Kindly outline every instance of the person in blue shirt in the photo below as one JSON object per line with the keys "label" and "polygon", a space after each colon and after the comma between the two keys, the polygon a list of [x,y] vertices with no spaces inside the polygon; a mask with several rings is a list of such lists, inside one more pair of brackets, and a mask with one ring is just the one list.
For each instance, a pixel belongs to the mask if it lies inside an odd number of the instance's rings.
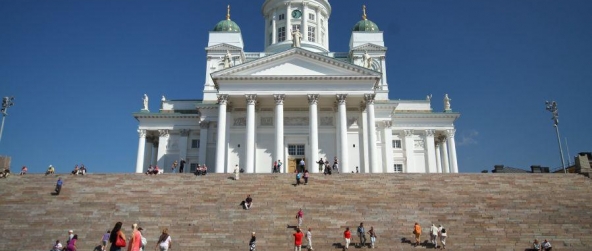
{"label": "person in blue shirt", "polygon": [[55,191],[58,195],[59,194],[63,185],[63,179],[62,181],[61,177],[59,177],[57,182],[56,185]]}

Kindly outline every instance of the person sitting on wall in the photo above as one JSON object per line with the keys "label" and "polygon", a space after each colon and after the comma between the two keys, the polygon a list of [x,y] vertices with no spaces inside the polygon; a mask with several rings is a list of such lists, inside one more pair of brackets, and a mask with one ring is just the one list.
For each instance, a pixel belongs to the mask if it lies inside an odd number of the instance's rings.
{"label": "person sitting on wall", "polygon": [[21,170],[20,175],[24,175],[28,172],[28,168],[25,166],[23,166]]}
{"label": "person sitting on wall", "polygon": [[145,173],[147,175],[152,175],[154,170],[153,166],[151,164]]}
{"label": "person sitting on wall", "polygon": [[1,173],[0,171],[0,178],[7,178],[10,174],[10,170],[9,168],[5,168]]}
{"label": "person sitting on wall", "polygon": [[158,166],[156,165],[155,164],[152,174],[155,174],[156,175],[160,173],[160,170]]}
{"label": "person sitting on wall", "polygon": [[74,169],[71,173],[73,175],[78,175],[79,173],[79,168],[77,164]]}
{"label": "person sitting on wall", "polygon": [[202,175],[204,175],[204,177],[207,173],[207,167],[204,163],[201,168],[202,170]]}
{"label": "person sitting on wall", "polygon": [[49,166],[45,174],[45,175],[54,174],[55,172],[55,168],[51,165],[49,165]]}
{"label": "person sitting on wall", "polygon": [[201,166],[202,165],[198,164],[195,170],[194,174],[197,176],[201,175],[202,174],[201,170]]}
{"label": "person sitting on wall", "polygon": [[85,166],[83,165],[85,164],[82,164],[79,170],[79,174],[84,175],[86,174],[87,170]]}

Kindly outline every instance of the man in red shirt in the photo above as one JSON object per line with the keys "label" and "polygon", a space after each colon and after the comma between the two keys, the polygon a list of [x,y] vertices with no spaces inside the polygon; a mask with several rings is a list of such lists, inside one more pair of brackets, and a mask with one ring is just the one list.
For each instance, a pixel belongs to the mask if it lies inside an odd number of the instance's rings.
{"label": "man in red shirt", "polygon": [[347,228],[346,226],[346,230],[344,231],[345,245],[345,249],[348,249],[349,247],[351,237],[351,233],[348,226]]}
{"label": "man in red shirt", "polygon": [[302,240],[304,235],[301,231],[300,228],[296,228],[296,233],[293,234],[295,242],[294,245],[294,251],[301,251]]}

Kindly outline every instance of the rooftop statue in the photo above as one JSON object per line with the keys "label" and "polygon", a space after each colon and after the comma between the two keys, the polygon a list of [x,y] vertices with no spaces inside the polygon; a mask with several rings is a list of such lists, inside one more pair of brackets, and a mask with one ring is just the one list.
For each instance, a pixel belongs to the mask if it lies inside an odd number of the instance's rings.
{"label": "rooftop statue", "polygon": [[302,35],[299,30],[300,29],[296,29],[296,30],[292,32],[292,40],[293,42],[292,47],[301,47],[301,43]]}
{"label": "rooftop statue", "polygon": [[445,94],[444,101],[444,111],[451,111],[451,107],[450,103],[451,99],[448,96],[448,94]]}
{"label": "rooftop statue", "polygon": [[148,94],[144,94],[143,101],[143,109],[141,110],[148,110],[148,103],[149,99],[147,95]]}

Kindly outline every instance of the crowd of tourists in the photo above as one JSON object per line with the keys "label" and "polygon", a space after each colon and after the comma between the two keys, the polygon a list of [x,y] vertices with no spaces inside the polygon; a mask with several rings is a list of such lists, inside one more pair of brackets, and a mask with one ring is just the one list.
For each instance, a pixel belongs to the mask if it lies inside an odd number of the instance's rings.
{"label": "crowd of tourists", "polygon": [[[101,251],[122,251],[126,250],[131,251],[141,251],[148,250],[147,241],[143,233],[143,228],[134,223],[131,226],[131,231],[129,237],[126,238],[124,231],[122,222],[117,222],[114,227],[101,236],[99,246]],[[73,230],[69,230],[67,240],[64,246],[59,240],[56,240],[51,249],[51,251],[77,251],[77,246],[78,236]],[[164,228],[155,245],[156,250],[165,251],[171,249],[172,245],[171,237],[168,233],[168,228]]]}

